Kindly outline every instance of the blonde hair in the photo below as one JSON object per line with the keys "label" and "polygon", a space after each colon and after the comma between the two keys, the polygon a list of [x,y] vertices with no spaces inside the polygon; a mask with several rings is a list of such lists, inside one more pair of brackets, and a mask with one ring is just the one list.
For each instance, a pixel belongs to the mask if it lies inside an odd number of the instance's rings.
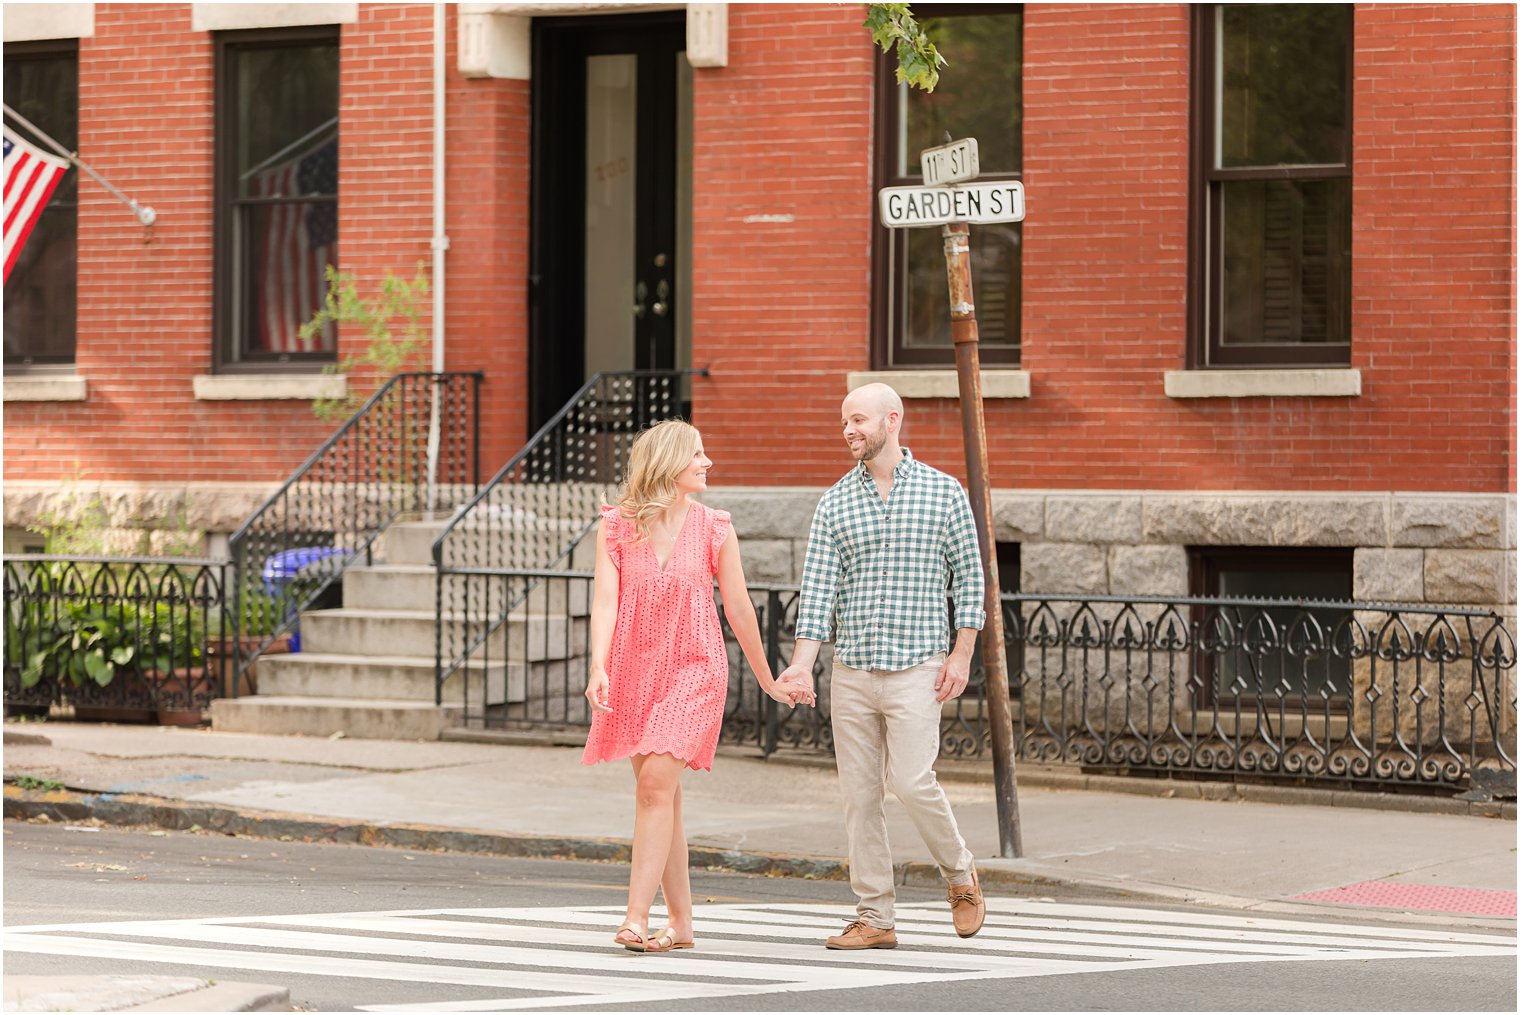
{"label": "blonde hair", "polygon": [[639,533],[639,543],[649,538],[653,521],[662,515],[677,499],[675,478],[692,463],[700,433],[695,427],[677,418],[658,422],[636,436],[629,453],[625,491],[617,505],[622,516],[633,521]]}

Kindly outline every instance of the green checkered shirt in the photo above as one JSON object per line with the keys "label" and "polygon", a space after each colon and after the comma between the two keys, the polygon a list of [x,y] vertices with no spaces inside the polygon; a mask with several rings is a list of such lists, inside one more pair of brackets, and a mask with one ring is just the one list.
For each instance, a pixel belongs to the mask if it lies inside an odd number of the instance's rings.
{"label": "green checkered shirt", "polygon": [[954,628],[983,628],[984,579],[974,522],[966,493],[954,478],[918,461],[904,448],[888,500],[883,501],[864,463],[849,472],[822,496],[812,522],[804,568],[796,638],[829,641],[831,620],[835,628],[835,659],[855,669],[902,670],[947,650],[950,636],[946,598],[948,588],[955,605]]}

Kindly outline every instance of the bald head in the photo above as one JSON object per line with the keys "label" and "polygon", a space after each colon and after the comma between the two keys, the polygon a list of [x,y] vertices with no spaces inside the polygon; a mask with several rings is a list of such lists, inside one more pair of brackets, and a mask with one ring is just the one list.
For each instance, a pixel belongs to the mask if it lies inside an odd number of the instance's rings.
{"label": "bald head", "polygon": [[897,392],[885,383],[870,383],[851,391],[842,402],[841,415],[845,438],[856,460],[869,463],[882,462],[889,473],[900,457],[898,435],[903,415],[903,404]]}
{"label": "bald head", "polygon": [[887,384],[877,382],[864,385],[851,391],[842,404],[842,415],[847,417],[856,411],[864,412],[873,417],[879,418],[895,412],[900,422],[904,413],[903,403],[897,392]]}

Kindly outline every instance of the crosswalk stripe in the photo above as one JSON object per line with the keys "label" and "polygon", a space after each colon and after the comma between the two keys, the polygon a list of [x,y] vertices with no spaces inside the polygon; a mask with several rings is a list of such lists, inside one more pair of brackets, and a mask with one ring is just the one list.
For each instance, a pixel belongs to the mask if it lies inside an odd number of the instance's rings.
{"label": "crosswalk stripe", "polygon": [[[5,951],[180,965],[449,985],[519,993],[507,997],[361,1006],[361,1010],[509,1011],[587,1005],[608,1006],[882,986],[1235,963],[1516,955],[1513,937],[1421,929],[997,898],[988,900],[988,923],[974,939],[956,939],[943,902],[898,907],[898,950],[826,951],[821,938],[843,927],[844,906],[813,904],[706,904],[695,907],[698,948],[656,958],[619,951],[610,940],[623,911],[621,906],[450,908],[61,924],[7,928]],[[663,914],[656,909],[650,923],[659,927]]]}

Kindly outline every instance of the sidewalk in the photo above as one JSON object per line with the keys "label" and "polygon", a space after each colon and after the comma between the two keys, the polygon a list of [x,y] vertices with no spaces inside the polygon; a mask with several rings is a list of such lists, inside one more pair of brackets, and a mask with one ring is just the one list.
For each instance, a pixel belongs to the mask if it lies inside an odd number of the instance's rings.
{"label": "sidewalk", "polygon": [[[203,829],[420,848],[625,860],[633,821],[631,778],[626,764],[583,767],[576,748],[475,743],[338,740],[218,733],[206,730],[52,723],[7,725],[3,768],[8,782],[21,775],[64,783],[68,790],[5,788],[5,814]],[[1149,784],[1150,795],[1020,786],[1024,859],[999,860],[995,801],[990,783],[948,778],[943,780],[990,891],[1025,895],[1050,885],[1139,901],[1190,903],[1269,912],[1314,912],[1514,929],[1517,831],[1512,803],[1503,808],[1509,818],[1159,795],[1169,784]],[[712,773],[687,773],[683,791],[694,865],[842,879],[844,844],[836,779],[831,767],[781,763],[720,752]],[[905,814],[892,799],[887,810],[895,853],[907,883],[938,884],[938,875]],[[1399,797],[1392,806],[1421,806]]]}

